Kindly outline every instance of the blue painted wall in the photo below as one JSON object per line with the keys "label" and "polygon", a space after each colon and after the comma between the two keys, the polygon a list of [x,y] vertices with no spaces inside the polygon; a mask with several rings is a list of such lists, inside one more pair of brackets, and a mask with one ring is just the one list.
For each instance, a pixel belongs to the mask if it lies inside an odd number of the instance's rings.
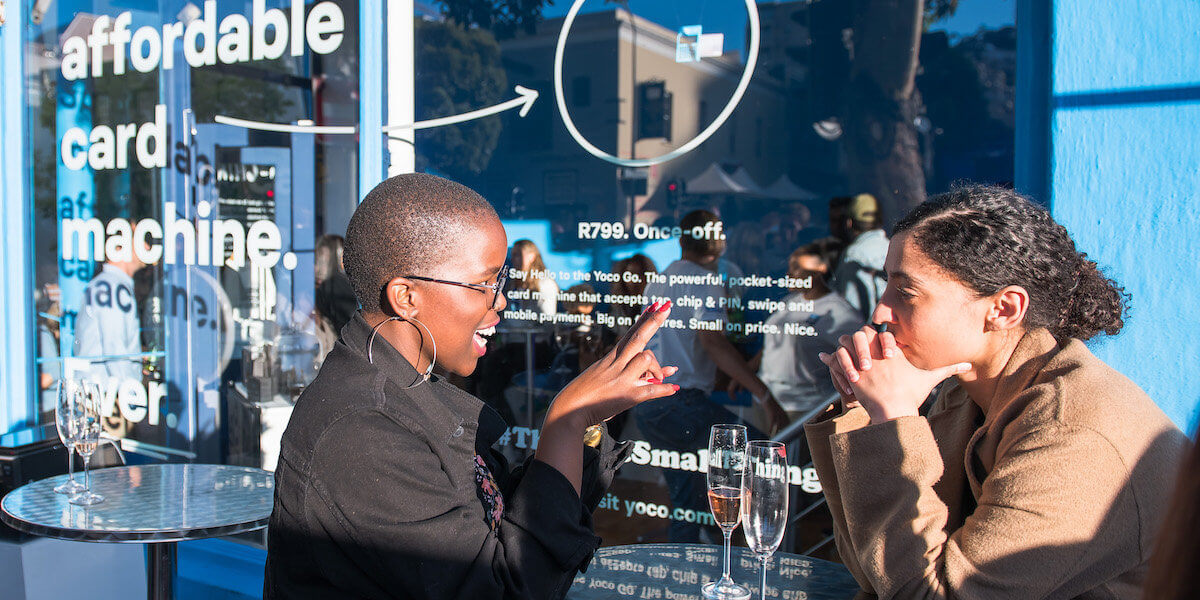
{"label": "blue painted wall", "polygon": [[1200,184],[1200,3],[1195,0],[1142,0],[1138,2],[1113,2],[1109,0],[1055,0],[1051,24],[1049,151],[1047,168],[1051,208],[1056,219],[1071,231],[1077,243],[1132,295],[1132,309],[1125,330],[1119,335],[1092,343],[1096,355],[1136,381],[1182,429],[1194,433],[1200,414]]}

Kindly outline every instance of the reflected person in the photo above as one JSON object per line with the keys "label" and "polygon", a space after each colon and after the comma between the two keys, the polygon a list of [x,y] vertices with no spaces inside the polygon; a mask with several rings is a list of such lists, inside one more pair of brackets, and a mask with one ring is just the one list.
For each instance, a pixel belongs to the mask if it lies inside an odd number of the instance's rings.
{"label": "reflected person", "polygon": [[93,376],[112,381],[130,380],[140,384],[142,380],[142,362],[138,356],[142,351],[140,335],[138,306],[133,275],[144,265],[129,246],[119,253],[110,253],[100,272],[95,275],[85,288],[74,331],[74,352],[76,356],[85,357],[91,362],[90,372]]}
{"label": "reflected person", "polygon": [[[857,311],[828,287],[825,278],[830,270],[824,257],[826,253],[821,244],[813,243],[795,250],[788,258],[788,275],[797,280],[811,282],[807,287],[794,289],[780,301],[784,306],[770,315],[764,323],[774,326],[774,332],[763,334],[763,349],[752,363],[758,368],[758,374],[792,421],[836,399],[837,393],[828,375],[828,370],[818,358],[820,352],[832,353],[837,349],[840,336],[854,333],[863,323]],[[797,332],[788,332],[789,327],[804,328]]]}
{"label": "reflected person", "polygon": [[868,319],[887,283],[884,273],[884,263],[889,245],[888,238],[882,227],[882,217],[876,197],[866,193],[847,198],[839,199],[838,204],[844,207],[844,212],[831,210],[831,229],[836,236],[844,240],[847,244],[833,273],[831,288],[860,312],[864,321]]}
{"label": "reflected person", "polygon": [[[686,323],[693,321],[706,323],[713,329],[669,328],[660,330],[648,345],[661,360],[679,369],[672,381],[683,389],[669,399],[641,406],[633,411],[634,418],[645,439],[655,448],[683,452],[694,452],[707,446],[711,426],[720,423],[737,423],[741,419],[711,398],[719,368],[751,392],[757,402],[767,407],[773,424],[783,425],[787,416],[771,396],[770,391],[723,333],[729,315],[723,305],[727,293],[717,266],[726,245],[719,235],[693,237],[690,233],[679,238],[682,257],[669,265],[662,273],[662,278],[646,286],[645,294],[652,300],[675,299],[677,318]],[[663,471],[673,507],[708,512],[705,475],[668,468]],[[698,231],[716,232],[719,219],[713,212],[698,210],[685,215],[679,224],[685,232]],[[671,542],[695,543],[699,541],[700,525],[672,519],[668,529]],[[767,435],[750,426],[750,439],[764,439]],[[678,280],[671,286],[671,277]]]}

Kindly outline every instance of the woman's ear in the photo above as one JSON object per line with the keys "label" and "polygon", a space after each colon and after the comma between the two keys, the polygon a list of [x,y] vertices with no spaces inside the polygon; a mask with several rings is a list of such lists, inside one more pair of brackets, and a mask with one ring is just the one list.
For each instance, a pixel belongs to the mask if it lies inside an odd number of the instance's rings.
{"label": "woman's ear", "polygon": [[386,313],[406,319],[415,317],[418,311],[419,295],[408,279],[401,277],[397,277],[388,282],[384,289],[383,307]]}
{"label": "woman's ear", "polygon": [[986,317],[986,330],[995,331],[1014,329],[1022,325],[1029,306],[1029,292],[1020,286],[1006,286],[992,296],[992,302]]}

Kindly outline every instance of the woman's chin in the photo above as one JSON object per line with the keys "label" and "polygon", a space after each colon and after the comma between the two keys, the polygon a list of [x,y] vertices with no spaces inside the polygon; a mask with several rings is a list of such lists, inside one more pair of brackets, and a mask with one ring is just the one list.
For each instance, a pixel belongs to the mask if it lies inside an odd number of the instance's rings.
{"label": "woman's chin", "polygon": [[445,369],[450,372],[461,377],[469,377],[477,369],[478,360],[478,356],[472,356],[460,361],[455,361],[455,365],[445,365]]}

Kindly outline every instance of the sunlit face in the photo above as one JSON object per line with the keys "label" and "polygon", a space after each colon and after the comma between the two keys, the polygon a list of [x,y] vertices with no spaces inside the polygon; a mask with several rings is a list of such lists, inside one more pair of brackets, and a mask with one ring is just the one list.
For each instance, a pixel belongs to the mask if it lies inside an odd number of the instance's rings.
{"label": "sunlit face", "polygon": [[[426,326],[436,342],[436,362],[445,369],[461,376],[467,376],[475,370],[477,361],[486,351],[487,338],[500,320],[499,314],[507,305],[502,292],[495,308],[491,309],[492,292],[452,285],[420,281],[414,281],[419,318]],[[494,284],[507,256],[507,238],[500,221],[494,219],[477,225],[474,232],[461,238],[458,251],[435,272],[414,274],[465,283]],[[421,350],[427,360],[432,356],[432,347]]]}
{"label": "sunlit face", "polygon": [[978,363],[985,352],[985,321],[992,302],[989,297],[981,297],[934,263],[912,242],[910,233],[906,232],[893,237],[885,263],[888,281],[886,288],[873,314],[874,323],[888,323],[888,330],[894,334],[898,345],[912,364],[920,368],[930,369],[962,362]]}

